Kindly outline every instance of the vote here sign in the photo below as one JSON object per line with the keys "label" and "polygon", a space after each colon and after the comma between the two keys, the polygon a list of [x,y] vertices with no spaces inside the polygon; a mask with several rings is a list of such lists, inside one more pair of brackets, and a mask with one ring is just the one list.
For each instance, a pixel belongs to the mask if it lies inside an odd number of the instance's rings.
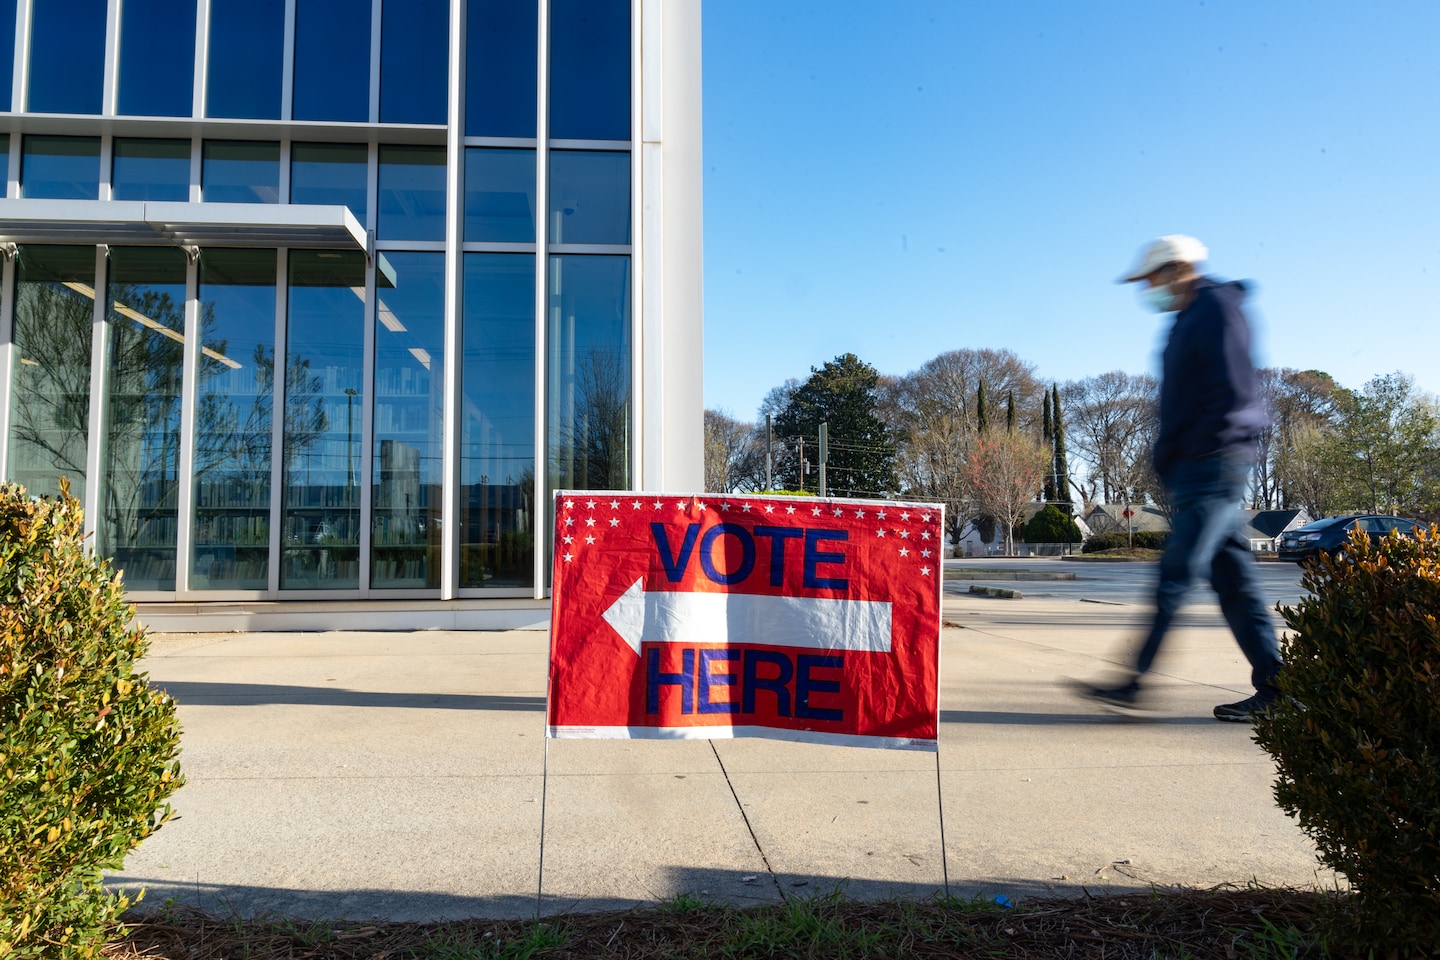
{"label": "vote here sign", "polygon": [[798,741],[935,750],[938,725],[938,653],[942,567],[942,507],[932,504],[768,496],[668,495],[586,491],[556,494],[548,735],[565,738],[720,738],[758,736]]}

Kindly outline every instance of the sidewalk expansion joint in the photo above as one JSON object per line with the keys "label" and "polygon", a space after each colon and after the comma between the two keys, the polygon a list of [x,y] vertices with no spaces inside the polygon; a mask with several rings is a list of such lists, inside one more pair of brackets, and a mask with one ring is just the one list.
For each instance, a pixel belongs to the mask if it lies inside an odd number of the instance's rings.
{"label": "sidewalk expansion joint", "polygon": [[739,812],[755,847],[781,901],[785,903],[788,899],[755,833],[744,808],[715,745],[715,741],[712,738],[709,742],[718,765],[735,802]]}

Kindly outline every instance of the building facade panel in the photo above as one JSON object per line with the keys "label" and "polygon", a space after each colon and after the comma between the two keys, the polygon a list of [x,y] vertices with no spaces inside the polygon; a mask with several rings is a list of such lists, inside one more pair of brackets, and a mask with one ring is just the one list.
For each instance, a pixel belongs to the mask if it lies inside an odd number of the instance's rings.
{"label": "building facade panel", "polygon": [[[677,82],[699,108],[699,2],[628,0],[202,0],[177,11],[150,0],[24,0],[0,7],[0,49],[15,66],[0,73],[21,83],[0,123],[9,172],[0,211],[5,287],[0,292],[0,417],[5,477],[50,494],[65,480],[84,503],[97,548],[122,568],[132,598],[147,604],[343,601],[465,603],[464,622],[483,624],[487,598],[507,625],[516,617],[513,600],[547,595],[549,495],[555,488],[699,489],[701,477],[699,258],[673,256],[688,275],[670,275],[670,250],[699,252],[699,115],[673,126],[689,143],[647,133],[643,161],[637,118]],[[53,68],[57,15],[68,10],[69,55],[85,61],[63,77]],[[689,159],[667,186],[659,175],[667,155]]]}

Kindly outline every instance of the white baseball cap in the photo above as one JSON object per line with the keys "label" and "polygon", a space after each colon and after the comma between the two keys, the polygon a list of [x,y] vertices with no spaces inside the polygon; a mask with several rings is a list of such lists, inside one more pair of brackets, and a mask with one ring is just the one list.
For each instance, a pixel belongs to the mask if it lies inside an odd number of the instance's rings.
{"label": "white baseball cap", "polygon": [[1184,235],[1168,235],[1159,238],[1148,245],[1142,252],[1138,264],[1128,273],[1116,282],[1127,283],[1141,280],[1167,264],[1177,262],[1192,264],[1205,260],[1208,256],[1208,250],[1198,239]]}

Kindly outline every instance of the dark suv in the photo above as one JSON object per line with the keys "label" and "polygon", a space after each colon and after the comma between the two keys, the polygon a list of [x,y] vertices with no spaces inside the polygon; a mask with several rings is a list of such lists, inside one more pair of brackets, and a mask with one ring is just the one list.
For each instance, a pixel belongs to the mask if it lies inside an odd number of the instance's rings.
{"label": "dark suv", "polygon": [[1415,522],[1400,517],[1380,515],[1349,515],[1323,519],[1284,533],[1281,537],[1278,552],[1278,559],[1298,562],[1316,556],[1321,550],[1343,560],[1353,531],[1357,529],[1365,531],[1372,539],[1387,535],[1392,529],[1413,538],[1417,526]]}

